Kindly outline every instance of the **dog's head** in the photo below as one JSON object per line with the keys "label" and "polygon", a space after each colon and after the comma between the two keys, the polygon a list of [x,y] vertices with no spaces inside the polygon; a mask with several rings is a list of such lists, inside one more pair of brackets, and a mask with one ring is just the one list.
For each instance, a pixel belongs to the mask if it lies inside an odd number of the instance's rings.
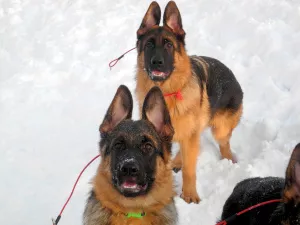
{"label": "dog's head", "polygon": [[280,221],[282,221],[282,224],[290,225],[294,225],[299,224],[300,218],[300,162],[300,142],[294,149],[291,156],[288,166],[286,171],[285,186],[283,193],[283,200],[284,204],[280,206],[282,206],[279,211],[283,212],[282,213],[278,213],[278,216],[281,216]]}
{"label": "dog's head", "polygon": [[110,106],[100,127],[101,138],[100,145],[100,149],[109,171],[111,181],[114,188],[125,197],[135,197],[147,194],[151,190],[156,178],[158,162],[166,163],[170,160],[171,142],[174,133],[169,114],[163,95],[158,87],[152,88],[147,95],[144,102],[143,107],[142,119],[137,121],[131,120],[133,104],[131,93],[126,86],[121,85],[118,89]]}
{"label": "dog's head", "polygon": [[176,54],[179,54],[184,51],[184,44],[185,32],[182,27],[182,22],[180,13],[174,1],[170,1],[167,5],[163,17],[163,26],[159,26],[161,15],[160,7],[157,2],[153,1],[150,5],[137,32],[137,39],[138,37],[137,45],[138,53],[143,59],[143,66],[151,80],[156,81],[164,81],[170,77],[175,68]]}

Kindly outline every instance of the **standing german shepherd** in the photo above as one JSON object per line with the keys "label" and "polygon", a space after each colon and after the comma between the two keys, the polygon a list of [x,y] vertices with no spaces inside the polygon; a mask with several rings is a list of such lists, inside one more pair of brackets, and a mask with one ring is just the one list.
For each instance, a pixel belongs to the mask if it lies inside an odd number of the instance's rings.
{"label": "standing german shepherd", "polygon": [[167,107],[160,89],[157,87],[152,88],[145,99],[143,107],[142,120],[136,121],[131,120],[133,102],[131,94],[126,86],[121,85],[118,89],[101,125],[100,130],[101,135],[100,148],[102,159],[93,182],[93,189],[87,202],[84,214],[84,225],[152,225],[156,224],[165,225],[172,225],[176,224],[177,218],[177,212],[175,207],[173,198],[175,194],[173,187],[171,153],[171,142],[174,132]]}
{"label": "standing german shepherd", "polygon": [[239,122],[242,112],[242,105],[243,93],[239,84],[230,69],[219,61],[210,57],[188,56],[185,50],[185,32],[182,26],[182,22],[179,10],[174,2],[170,1],[166,6],[163,18],[163,26],[159,26],[161,15],[161,11],[157,2],[152,2],[144,17],[139,29],[137,31],[137,49],[138,53],[137,66],[137,76],[136,93],[142,112],[142,103],[149,89],[154,86],[159,86],[164,94],[175,132],[173,140],[179,142],[180,146],[180,151],[175,158],[173,162],[174,170],[177,171],[182,167],[183,171],[183,185],[181,197],[188,203],[193,202],[197,204],[200,200],[196,190],[196,165],[199,149],[200,133],[208,126],[212,127],[212,132],[219,145],[222,157],[231,160],[233,159],[229,143],[232,132]]}
{"label": "standing german shepherd", "polygon": [[291,156],[286,172],[286,177],[285,179],[277,177],[255,178],[247,179],[237,184],[229,198],[227,200],[224,206],[222,216],[222,220],[226,219],[235,214],[249,207],[265,201],[277,199],[282,199],[282,203],[274,203],[257,208],[237,217],[228,222],[228,225],[300,225],[300,142],[295,148]]}

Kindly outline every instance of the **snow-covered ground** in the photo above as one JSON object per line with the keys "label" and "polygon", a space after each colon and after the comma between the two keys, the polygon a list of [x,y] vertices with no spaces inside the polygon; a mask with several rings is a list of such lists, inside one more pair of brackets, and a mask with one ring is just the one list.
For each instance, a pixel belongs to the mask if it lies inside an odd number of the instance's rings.
{"label": "snow-covered ground", "polygon": [[[137,0],[126,1],[96,0],[92,1],[80,0],[0,0],[0,197],[1,201],[0,214],[0,224],[20,225],[25,224],[36,225],[51,224],[50,218],[57,216],[80,170],[98,151],[97,144],[99,140],[98,127],[111,100],[118,86],[124,84],[134,91],[135,77],[136,52],[129,53],[110,72],[108,62],[135,45],[137,29],[150,2]],[[250,176],[283,176],[292,149],[300,138],[300,0],[178,0],[177,3],[182,15],[184,28],[186,32],[186,46],[189,53],[209,56],[218,58],[231,68],[240,82],[245,93],[243,119],[233,135],[231,143],[239,162],[234,165],[226,160],[219,161],[220,153],[208,129],[202,136],[202,149],[197,169],[197,179],[198,191],[202,199],[200,205],[188,205],[178,197],[176,198],[181,224],[213,225],[221,213],[223,204],[237,182]],[[80,225],[86,197],[90,188],[89,181],[95,173],[98,163],[94,163],[86,172],[80,181],[73,198],[64,213],[60,225]],[[181,189],[181,172],[176,177],[177,188]],[[158,1],[163,9],[167,0]],[[133,117],[138,118],[136,106]],[[174,145],[174,152],[179,148]]]}

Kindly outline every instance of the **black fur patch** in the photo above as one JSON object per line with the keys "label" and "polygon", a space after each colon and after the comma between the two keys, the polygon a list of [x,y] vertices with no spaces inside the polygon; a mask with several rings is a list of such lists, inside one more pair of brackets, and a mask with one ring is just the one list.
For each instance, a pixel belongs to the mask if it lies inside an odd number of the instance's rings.
{"label": "black fur patch", "polygon": [[[190,57],[193,70],[197,77],[202,90],[205,84],[206,86],[207,92],[212,113],[212,116],[217,110],[224,109],[229,109],[236,112],[242,103],[243,97],[243,92],[240,85],[231,70],[218,60],[213,58],[202,56],[192,56]],[[205,62],[208,66],[206,70],[199,61]],[[205,76],[205,72],[207,72],[207,77]],[[203,93],[203,89],[201,92]]]}
{"label": "black fur patch", "polygon": [[[221,220],[224,220],[237,213],[249,207],[265,201],[276,199],[280,199],[285,182],[283,178],[271,177],[265,178],[253,178],[247,179],[237,184],[232,193],[224,205]],[[273,203],[252,210],[246,213],[236,217],[236,219],[227,225],[274,225],[280,225],[280,222],[283,217],[284,211],[283,203]]]}

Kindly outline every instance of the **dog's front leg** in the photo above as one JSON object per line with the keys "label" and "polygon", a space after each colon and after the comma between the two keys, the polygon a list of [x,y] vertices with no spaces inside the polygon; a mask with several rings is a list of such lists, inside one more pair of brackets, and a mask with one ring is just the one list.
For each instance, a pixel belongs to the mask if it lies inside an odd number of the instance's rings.
{"label": "dog's front leg", "polygon": [[197,205],[200,201],[196,188],[196,167],[197,159],[199,151],[199,144],[200,140],[199,133],[197,132],[190,136],[191,137],[181,141],[180,144],[180,149],[182,157],[182,164],[183,184],[182,193],[180,197],[186,201],[188,203],[197,203]]}
{"label": "dog's front leg", "polygon": [[182,168],[182,160],[181,151],[179,151],[174,158],[172,162],[173,166],[173,170],[175,173],[179,172]]}

